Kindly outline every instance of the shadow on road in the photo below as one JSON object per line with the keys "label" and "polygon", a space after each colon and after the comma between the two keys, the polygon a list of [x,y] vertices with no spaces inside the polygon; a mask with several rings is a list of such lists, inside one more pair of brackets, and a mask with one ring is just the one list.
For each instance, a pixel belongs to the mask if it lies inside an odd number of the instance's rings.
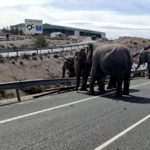
{"label": "shadow on road", "polygon": [[[115,89],[112,90],[108,90],[106,91],[106,95],[99,95],[98,91],[95,91],[95,96],[97,96],[101,97],[106,98],[117,101],[123,101],[133,103],[139,103],[139,104],[143,103],[141,104],[146,103],[150,103],[150,98],[146,97],[142,96],[144,97],[132,95],[132,93],[135,93],[141,91],[137,89],[130,89],[129,95],[124,95],[121,97],[115,97],[113,96],[115,92]],[[86,94],[85,92],[84,94]]]}

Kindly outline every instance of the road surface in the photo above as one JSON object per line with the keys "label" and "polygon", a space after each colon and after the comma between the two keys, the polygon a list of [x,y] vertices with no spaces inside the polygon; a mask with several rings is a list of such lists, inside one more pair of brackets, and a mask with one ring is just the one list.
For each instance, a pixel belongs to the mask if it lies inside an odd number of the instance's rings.
{"label": "road surface", "polygon": [[136,78],[138,79],[131,80],[130,95],[119,98],[113,98],[112,95],[114,90],[108,90],[106,94],[101,96],[89,96],[81,92],[77,93],[74,91],[51,96],[47,96],[32,100],[0,107],[0,150],[102,150],[146,150],[150,149],[150,98],[150,80],[143,78]]}

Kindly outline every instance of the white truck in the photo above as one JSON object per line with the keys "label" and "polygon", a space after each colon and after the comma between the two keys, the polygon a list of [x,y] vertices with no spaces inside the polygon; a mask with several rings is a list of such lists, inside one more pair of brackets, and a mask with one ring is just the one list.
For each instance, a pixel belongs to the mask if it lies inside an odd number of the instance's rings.
{"label": "white truck", "polygon": [[65,39],[66,36],[62,33],[60,32],[55,32],[51,33],[50,37],[54,39]]}

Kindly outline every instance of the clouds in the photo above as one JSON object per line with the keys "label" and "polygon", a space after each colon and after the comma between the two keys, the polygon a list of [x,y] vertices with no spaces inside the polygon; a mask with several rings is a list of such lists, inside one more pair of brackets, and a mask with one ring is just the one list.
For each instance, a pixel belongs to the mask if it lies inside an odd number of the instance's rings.
{"label": "clouds", "polygon": [[1,11],[0,14],[2,22],[1,21],[0,28],[2,28],[11,25],[17,24],[19,23],[23,23],[25,19],[38,19],[43,20],[43,23],[46,23],[58,25],[63,25],[73,27],[78,27],[80,28],[106,32],[106,35],[110,38],[117,38],[120,36],[126,35],[150,38],[149,34],[150,28],[150,24],[149,20],[150,16],[150,8],[149,10],[150,2],[147,0],[143,0],[142,3],[138,0],[134,0],[130,1],[128,0],[124,0],[120,2],[119,0],[114,0],[112,4],[110,1],[105,0],[90,0],[66,0],[64,3],[64,0],[28,0],[24,1],[16,0],[5,0],[0,6]]}

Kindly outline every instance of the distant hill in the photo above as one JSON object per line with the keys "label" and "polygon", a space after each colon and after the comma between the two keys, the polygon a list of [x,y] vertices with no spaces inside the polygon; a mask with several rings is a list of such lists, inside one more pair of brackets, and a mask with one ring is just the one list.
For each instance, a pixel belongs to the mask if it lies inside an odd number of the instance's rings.
{"label": "distant hill", "polygon": [[141,38],[133,37],[121,37],[113,41],[113,43],[119,43],[127,47],[128,47],[128,48],[131,52],[135,52],[140,50],[145,47],[145,46],[150,45],[150,39]]}

